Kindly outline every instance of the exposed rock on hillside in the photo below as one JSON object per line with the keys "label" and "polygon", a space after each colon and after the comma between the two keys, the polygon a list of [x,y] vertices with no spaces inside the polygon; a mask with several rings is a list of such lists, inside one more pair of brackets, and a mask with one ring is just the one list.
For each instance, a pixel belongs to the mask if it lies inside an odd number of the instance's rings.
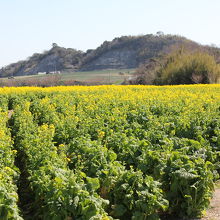
{"label": "exposed rock on hillside", "polygon": [[11,76],[28,75],[32,75],[37,74],[40,72],[45,72],[45,73],[61,71],[65,69],[69,69],[73,70],[78,69],[79,66],[83,56],[83,52],[75,50],[75,49],[68,48],[68,49],[62,47],[56,46],[54,46],[51,50],[47,51],[42,54],[34,53],[30,58],[25,61],[21,61],[16,63],[11,64],[0,70],[0,76]]}
{"label": "exposed rock on hillside", "polygon": [[186,45],[192,47],[199,47],[199,44],[198,44],[183,37],[168,35],[157,36],[149,34],[151,35],[137,36],[127,36],[116,38],[112,41],[106,41],[99,47],[95,50],[89,51],[85,56],[82,62],[80,70],[85,71],[92,70],[114,68],[112,69],[129,68],[135,68],[148,59],[158,56],[158,54],[166,51],[170,46],[177,45]]}
{"label": "exposed rock on hillside", "polygon": [[83,64],[81,70],[92,70],[109,69],[128,68],[133,68],[137,66],[138,64],[136,59],[134,59],[136,56],[136,52],[128,48],[123,48],[121,49],[114,49],[107,51],[101,55],[96,58],[97,59],[92,60],[84,65]]}

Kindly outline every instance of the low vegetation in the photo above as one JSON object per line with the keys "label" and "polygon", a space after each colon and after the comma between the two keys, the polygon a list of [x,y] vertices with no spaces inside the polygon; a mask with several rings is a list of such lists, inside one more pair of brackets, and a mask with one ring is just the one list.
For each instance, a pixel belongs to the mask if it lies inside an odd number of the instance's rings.
{"label": "low vegetation", "polygon": [[208,206],[214,189],[214,182],[219,179],[220,168],[219,164],[220,122],[220,85],[193,85],[189,86],[114,86],[30,88],[1,88],[0,93],[1,141],[0,204],[1,219],[54,219],[63,220],[80,219],[85,220],[130,219],[145,220],[160,219],[165,216],[192,217],[199,217]]}
{"label": "low vegetation", "polygon": [[211,55],[206,51],[187,51],[183,49],[179,49],[168,54],[151,60],[144,65],[140,66],[140,67],[136,72],[136,76],[131,83],[136,84],[149,84],[164,85],[187,84],[207,84],[218,83],[220,78],[220,64],[217,63],[215,56]]}

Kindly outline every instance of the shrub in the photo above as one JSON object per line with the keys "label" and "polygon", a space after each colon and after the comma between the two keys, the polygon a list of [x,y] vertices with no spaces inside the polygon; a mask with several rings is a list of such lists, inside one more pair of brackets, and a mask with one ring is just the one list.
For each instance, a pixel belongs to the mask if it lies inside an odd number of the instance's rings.
{"label": "shrub", "polygon": [[216,63],[214,57],[206,53],[202,52],[196,52],[192,53],[184,52],[183,50],[179,50],[179,51],[172,53],[166,57],[164,64],[160,68],[157,72],[155,81],[155,84],[201,84],[218,83],[220,75],[220,65]]}

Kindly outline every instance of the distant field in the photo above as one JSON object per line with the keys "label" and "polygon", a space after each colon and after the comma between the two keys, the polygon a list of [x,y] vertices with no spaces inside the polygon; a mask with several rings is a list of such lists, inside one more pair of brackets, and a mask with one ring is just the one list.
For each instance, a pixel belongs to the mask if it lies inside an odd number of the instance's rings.
{"label": "distant field", "polygon": [[132,74],[134,73],[135,69],[118,69],[114,70],[111,69],[107,70],[93,71],[79,72],[75,72],[71,73],[65,72],[62,74],[62,79],[69,80],[69,79],[73,79],[81,81],[90,81],[107,83],[114,84],[119,84],[123,82],[125,78],[127,78]]}
{"label": "distant field", "polygon": [[[120,84],[126,79],[134,73],[135,69],[110,69],[108,70],[91,71],[81,72],[63,72],[57,76],[60,76],[60,81],[73,80],[85,82],[88,82],[106,84]],[[7,82],[8,81],[16,79],[19,80],[27,79],[44,78],[45,76],[49,76],[50,74],[48,75],[39,75],[19,76],[13,78],[15,79],[2,78],[2,80]]]}

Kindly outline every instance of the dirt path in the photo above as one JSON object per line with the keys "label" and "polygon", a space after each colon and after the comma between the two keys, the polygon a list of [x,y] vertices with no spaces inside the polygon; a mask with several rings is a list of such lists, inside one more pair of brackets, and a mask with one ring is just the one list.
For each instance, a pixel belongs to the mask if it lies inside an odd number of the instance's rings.
{"label": "dirt path", "polygon": [[14,112],[14,110],[9,110],[8,113],[8,119],[9,117],[9,120]]}
{"label": "dirt path", "polygon": [[214,193],[213,197],[210,204],[210,208],[207,211],[205,217],[204,217],[200,220],[220,220],[220,180],[216,185],[216,189]]}

